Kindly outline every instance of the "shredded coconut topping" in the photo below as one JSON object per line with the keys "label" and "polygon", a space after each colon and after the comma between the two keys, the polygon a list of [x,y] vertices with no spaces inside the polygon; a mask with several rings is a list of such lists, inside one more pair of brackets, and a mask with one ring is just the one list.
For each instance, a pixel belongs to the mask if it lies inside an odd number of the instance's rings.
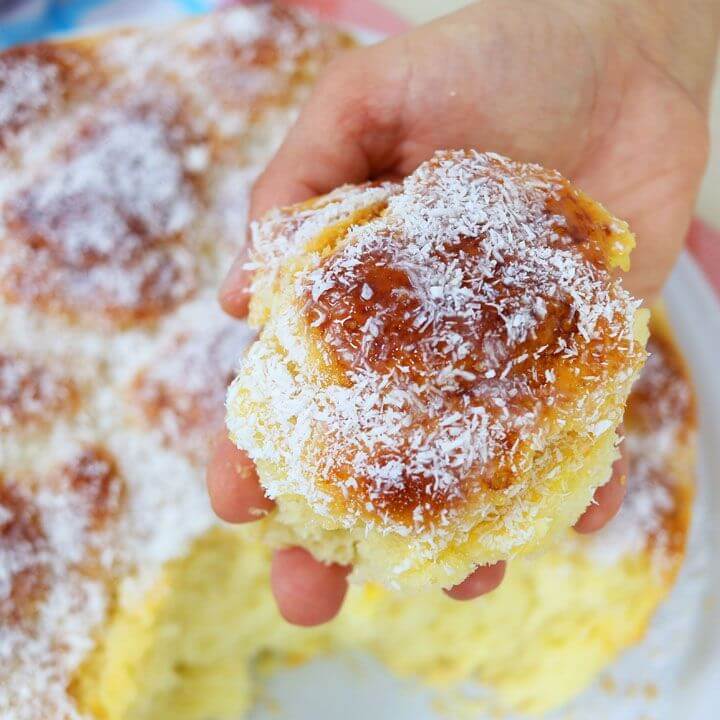
{"label": "shredded coconut topping", "polygon": [[93,646],[96,628],[106,617],[109,586],[130,578],[139,592],[155,579],[162,564],[181,553],[215,522],[202,481],[207,433],[222,423],[222,394],[250,332],[245,324],[222,319],[216,301],[216,287],[242,243],[251,182],[279,144],[317,70],[347,41],[344,35],[297,12],[265,3],[216,13],[172,28],[109,33],[92,42],[43,43],[0,54],[0,337],[5,339],[0,358],[0,712],[3,720],[77,719],[80,715],[68,690],[75,672]]}
{"label": "shredded coconut topping", "polygon": [[[28,164],[12,183],[0,177],[0,206],[7,233],[0,226],[0,290],[11,299],[98,323],[99,315],[110,325],[153,319],[170,312],[205,284],[203,256],[215,254],[226,240],[220,221],[223,174],[251,163],[262,163],[290,118],[316,70],[346,43],[342,34],[325,28],[302,13],[265,3],[241,7],[178,27],[173,33],[155,30],[109,36],[100,46],[40,45],[10,52],[1,59],[9,74],[0,81],[1,104],[17,123],[25,108],[53,106],[58,112],[39,114],[31,134],[16,143]],[[233,229],[233,243],[241,234]]]}
{"label": "shredded coconut topping", "polygon": [[140,372],[134,381],[134,389],[150,426],[159,427],[169,445],[202,461],[206,459],[208,445],[212,435],[223,427],[223,400],[228,386],[237,372],[241,351],[253,336],[247,325],[229,319],[213,308],[202,305],[203,317],[197,318],[190,332],[186,329],[177,333],[152,358],[149,366]]}
{"label": "shredded coconut topping", "polygon": [[70,673],[92,647],[90,631],[105,614],[108,573],[118,558],[112,550],[115,540],[110,522],[116,522],[122,488],[108,454],[90,449],[48,478],[39,479],[32,494],[7,480],[0,483],[0,506],[3,520],[0,524],[0,654],[5,680],[0,691],[0,714],[6,718],[79,717],[65,691]]}
{"label": "shredded coconut topping", "polygon": [[595,537],[590,545],[593,557],[612,564],[626,555],[642,552],[649,544],[660,561],[683,548],[685,539],[685,521],[682,516],[684,483],[689,480],[673,471],[673,463],[678,462],[678,448],[687,446],[695,424],[695,403],[685,372],[674,349],[666,343],[651,337],[648,343],[649,358],[633,388],[626,415],[625,451],[628,459],[628,492],[619,513],[604,530]]}
{"label": "shredded coconut topping", "polygon": [[58,65],[18,51],[0,58],[0,141],[7,130],[15,130],[34,118],[55,99],[60,76]]}
{"label": "shredded coconut topping", "polygon": [[62,262],[72,266],[82,265],[87,260],[106,260],[117,254],[121,262],[130,260],[143,246],[142,234],[149,236],[149,244],[157,237],[176,234],[187,226],[192,216],[192,203],[184,176],[181,160],[169,147],[166,129],[156,120],[108,118],[94,137],[83,144],[67,163],[61,164],[43,181],[29,188],[17,213],[30,221],[36,234],[41,236]]}
{"label": "shredded coconut topping", "polygon": [[[267,2],[253,8],[240,8],[222,21],[192,27],[181,38],[188,48],[206,52],[208,57],[202,68],[202,78],[214,95],[219,96],[223,104],[235,105],[243,110],[252,112],[269,100],[279,100],[290,91],[301,61],[323,62],[337,49],[340,36],[331,37],[308,16]],[[237,64],[243,65],[244,72],[236,73]]]}
{"label": "shredded coconut topping", "polygon": [[355,215],[366,208],[379,207],[387,203],[389,196],[399,191],[399,186],[388,183],[378,185],[341,187],[327,194],[318,202],[312,202],[304,209],[291,208],[274,210],[261,221],[254,221],[251,226],[253,258],[246,266],[249,270],[261,270],[254,278],[253,293],[259,292],[268,285],[274,284],[283,265],[303,251],[309,241],[325,229]]}
{"label": "shredded coconut topping", "polygon": [[[437,154],[393,190],[383,189],[388,205],[378,217],[349,228],[335,252],[295,277],[297,297],[309,325],[321,335],[342,380],[325,388],[312,387],[288,439],[275,453],[285,454],[291,492],[300,492],[322,513],[335,496],[348,527],[360,519],[388,531],[419,534],[445,524],[454,512],[467,512],[468,502],[490,489],[518,493],[514,483],[550,434],[583,408],[590,416],[599,414],[608,382],[625,389],[645,357],[632,332],[638,304],[610,275],[604,254],[611,227],[593,219],[580,198],[559,175],[490,154],[450,152]],[[300,248],[318,227],[300,213],[269,220],[281,246],[293,246],[286,236],[301,233]],[[597,435],[615,425],[618,419],[599,416],[591,425]],[[331,202],[318,213],[325,224],[343,205]],[[310,437],[320,449],[306,472]],[[248,428],[250,451],[265,455],[250,438],[253,428]]]}
{"label": "shredded coconut topping", "polygon": [[73,384],[68,380],[59,377],[51,370],[35,365],[20,357],[0,352],[0,432],[13,426],[31,422],[37,422],[47,418],[51,414],[60,412],[72,403],[74,394]]}
{"label": "shredded coconut topping", "polygon": [[179,243],[180,233],[187,229],[196,211],[196,201],[182,157],[172,143],[174,128],[166,126],[159,117],[128,116],[111,110],[85,131],[83,140],[76,141],[45,175],[37,178],[6,205],[6,220],[12,232],[15,247],[5,264],[15,294],[49,299],[71,310],[83,309],[92,300],[94,309],[139,313],[155,306],[170,306],[187,295],[195,283],[192,254]]}

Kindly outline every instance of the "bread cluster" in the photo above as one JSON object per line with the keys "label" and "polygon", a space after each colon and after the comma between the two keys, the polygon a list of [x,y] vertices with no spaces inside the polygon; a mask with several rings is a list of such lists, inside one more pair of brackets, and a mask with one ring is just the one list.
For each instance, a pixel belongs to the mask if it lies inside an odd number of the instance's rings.
{"label": "bread cluster", "polygon": [[[292,627],[279,617],[269,590],[270,550],[257,527],[246,527],[237,533],[224,527],[204,534],[186,555],[167,565],[146,594],[114,615],[80,674],[82,706],[98,718],[157,720],[198,720],[208,716],[234,720],[264,695],[257,682],[278,669],[332,653],[359,652],[377,659],[392,672],[423,686],[448,717],[496,718],[536,716],[559,708],[578,696],[624,649],[642,639],[654,612],[672,587],[684,555],[694,487],[695,404],[691,385],[660,310],[651,320],[650,358],[629,398],[625,426],[629,470],[626,502],[615,520],[597,535],[581,536],[569,529],[544,551],[514,559],[500,588],[476,602],[457,603],[435,589],[407,596],[373,583],[352,585],[340,615],[328,625],[310,629]],[[591,700],[582,697],[573,706],[593,718]],[[294,717],[291,699],[280,714]],[[616,700],[621,705],[626,701],[618,690]],[[319,680],[316,692],[326,690]]]}
{"label": "bread cluster", "polygon": [[567,536],[545,553],[512,563],[504,586],[482,604],[453,604],[436,590],[406,599],[375,585],[353,586],[344,613],[332,625],[311,631],[293,629],[279,618],[268,589],[269,551],[261,536],[273,533],[274,520],[238,531],[222,525],[211,514],[203,483],[209,436],[223,428],[223,398],[254,330],[222,316],[216,304],[217,285],[244,241],[245,211],[252,181],[269,160],[322,65],[351,43],[345,34],[269,3],[260,2],[166,28],[114,31],[88,38],[37,44],[0,53],[0,717],[7,720],[237,720],[257,699],[256,677],[321,653],[350,648],[374,654],[396,673],[416,678],[452,698],[469,684],[489,690],[498,706],[535,710],[553,707],[575,695],[626,646],[636,641],[669,588],[682,558],[692,495],[694,411],[691,386],[665,326],[654,327],[648,364],[631,397],[626,425],[632,464],[628,501],[618,521],[595,539]]}
{"label": "bread cluster", "polygon": [[194,539],[214,525],[203,482],[209,436],[222,428],[224,394],[251,330],[222,316],[216,298],[220,280],[242,245],[250,184],[277,147],[319,69],[350,42],[346,35],[292,11],[264,2],[164,28],[118,30],[91,37],[19,47],[0,54],[0,668],[0,716],[5,720],[57,720],[78,717],[71,694],[73,676],[100,637],[128,584],[146,588],[167,561],[187,553]]}

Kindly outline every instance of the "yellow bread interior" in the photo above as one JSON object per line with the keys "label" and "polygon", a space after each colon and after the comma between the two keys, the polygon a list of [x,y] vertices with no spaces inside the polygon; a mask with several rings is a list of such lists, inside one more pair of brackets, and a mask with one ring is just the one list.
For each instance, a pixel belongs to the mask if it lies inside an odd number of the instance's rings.
{"label": "yellow bread interior", "polygon": [[271,598],[269,586],[269,551],[261,544],[238,532],[216,529],[197,540],[188,556],[170,563],[145,596],[118,608],[100,644],[78,675],[74,688],[80,707],[93,717],[105,720],[188,720],[212,717],[234,719],[250,708],[254,697],[254,675],[257,663],[269,652],[288,662],[303,660],[323,648],[327,633],[322,630],[309,633],[282,621]]}
{"label": "yellow bread interior", "polygon": [[269,550],[241,533],[219,529],[198,540],[188,556],[171,564],[143,599],[117,610],[98,647],[79,674],[74,689],[80,708],[99,720],[238,720],[256,699],[256,677],[271,669],[296,663],[333,649],[354,649],[371,653],[399,675],[417,679],[449,695],[463,683],[477,683],[493,691],[493,708],[539,714],[562,704],[581,692],[621,649],[641,638],[653,611],[671,585],[672,572],[658,572],[647,555],[629,557],[616,564],[597,563],[583,551],[582,542],[573,537],[546,553],[511,563],[501,588],[477,602],[456,603],[437,591],[405,599],[377,585],[353,586],[339,618],[319,629],[296,629],[282,621],[269,595]]}

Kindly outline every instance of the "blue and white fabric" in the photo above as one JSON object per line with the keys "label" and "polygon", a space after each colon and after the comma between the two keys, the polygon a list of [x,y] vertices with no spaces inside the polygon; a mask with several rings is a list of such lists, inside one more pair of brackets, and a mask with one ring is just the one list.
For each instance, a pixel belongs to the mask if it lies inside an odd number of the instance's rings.
{"label": "blue and white fabric", "polygon": [[154,22],[168,21],[186,15],[204,12],[219,4],[214,0],[0,0],[0,49],[22,43],[30,42],[51,36],[70,34],[81,30],[125,23]]}

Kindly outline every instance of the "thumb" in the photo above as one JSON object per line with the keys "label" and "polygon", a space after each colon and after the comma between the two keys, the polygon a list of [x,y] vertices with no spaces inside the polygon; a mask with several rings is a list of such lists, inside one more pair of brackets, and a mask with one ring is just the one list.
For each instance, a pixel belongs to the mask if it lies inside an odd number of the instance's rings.
{"label": "thumb", "polygon": [[[342,184],[362,182],[385,171],[393,165],[396,159],[395,149],[400,141],[401,124],[399,115],[398,86],[402,81],[402,69],[399,65],[396,50],[385,45],[351,51],[328,66],[278,152],[255,184],[251,198],[250,217],[255,220],[273,207],[288,205],[330,191]],[[395,67],[388,71],[387,63],[391,61]]]}
{"label": "thumb", "polygon": [[[327,192],[342,184],[362,182],[382,173],[395,164],[400,140],[401,124],[399,114],[398,93],[392,91],[402,80],[402,70],[396,61],[393,72],[388,72],[383,59],[386,51],[379,47],[352,51],[330,65],[319,81],[280,149],[256,182],[252,192],[249,215],[251,220],[259,218],[271,208],[290,205]],[[247,314],[251,273],[246,269],[247,251],[236,259],[221,288],[220,302],[226,312],[236,317],[243,317]]]}

